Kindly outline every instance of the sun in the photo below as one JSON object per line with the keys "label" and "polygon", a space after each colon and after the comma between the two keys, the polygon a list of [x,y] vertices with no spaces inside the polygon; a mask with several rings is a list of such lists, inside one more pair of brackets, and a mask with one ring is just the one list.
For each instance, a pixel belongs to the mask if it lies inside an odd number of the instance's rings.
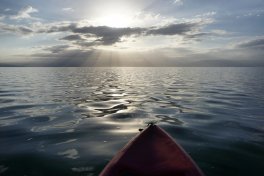
{"label": "sun", "polygon": [[131,24],[131,19],[130,17],[125,15],[112,13],[113,14],[107,14],[104,16],[98,19],[98,23],[100,23],[100,25],[119,28],[125,27],[129,27]]}
{"label": "sun", "polygon": [[120,28],[125,27],[129,27],[132,23],[132,18],[129,16],[125,14],[117,13],[110,13],[106,14],[103,14],[105,15],[101,17],[97,19],[96,18],[96,23],[99,25],[107,26],[111,27]]}
{"label": "sun", "polygon": [[136,20],[135,21],[136,14],[139,10],[137,6],[134,1],[130,1],[118,0],[116,1],[103,1],[103,3],[95,7],[92,12],[88,13],[90,14],[86,16],[86,18],[92,25],[99,26],[107,26],[117,28],[122,28],[129,27],[133,26]]}

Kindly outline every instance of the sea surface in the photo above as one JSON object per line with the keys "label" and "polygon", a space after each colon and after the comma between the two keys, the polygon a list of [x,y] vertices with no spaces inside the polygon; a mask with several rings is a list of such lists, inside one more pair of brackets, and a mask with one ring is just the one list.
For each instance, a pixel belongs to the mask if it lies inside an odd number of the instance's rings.
{"label": "sea surface", "polygon": [[70,176],[96,176],[113,156],[134,136],[138,133],[138,128],[145,128],[147,123],[155,122],[169,133],[193,158],[207,176],[264,176],[264,68],[0,68],[0,176],[55,176],[59,175]]}

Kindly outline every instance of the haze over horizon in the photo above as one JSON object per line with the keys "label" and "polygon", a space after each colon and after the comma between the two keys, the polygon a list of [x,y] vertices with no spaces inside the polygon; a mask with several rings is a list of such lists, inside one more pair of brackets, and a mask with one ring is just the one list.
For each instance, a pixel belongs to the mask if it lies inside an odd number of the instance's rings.
{"label": "haze over horizon", "polygon": [[212,0],[116,0],[103,1],[81,0],[72,1],[68,0],[47,1],[33,0],[0,0],[0,66],[264,66],[264,0],[236,0],[230,1],[224,0],[220,1]]}

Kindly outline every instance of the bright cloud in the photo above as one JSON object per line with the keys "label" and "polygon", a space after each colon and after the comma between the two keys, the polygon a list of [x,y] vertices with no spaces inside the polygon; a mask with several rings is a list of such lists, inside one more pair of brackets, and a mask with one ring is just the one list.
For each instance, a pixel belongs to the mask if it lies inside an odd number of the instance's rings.
{"label": "bright cloud", "polygon": [[62,11],[69,12],[73,12],[74,10],[74,9],[70,7],[65,7],[67,8],[62,8]]}
{"label": "bright cloud", "polygon": [[177,5],[183,5],[183,0],[174,0],[174,2],[173,3]]}

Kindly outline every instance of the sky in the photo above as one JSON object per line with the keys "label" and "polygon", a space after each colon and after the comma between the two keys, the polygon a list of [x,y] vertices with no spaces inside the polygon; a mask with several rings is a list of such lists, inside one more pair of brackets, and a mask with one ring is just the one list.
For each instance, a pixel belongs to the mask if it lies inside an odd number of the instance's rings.
{"label": "sky", "polygon": [[264,0],[258,0],[142,0],[44,0],[0,0],[0,66],[156,66],[220,66],[264,66]]}

